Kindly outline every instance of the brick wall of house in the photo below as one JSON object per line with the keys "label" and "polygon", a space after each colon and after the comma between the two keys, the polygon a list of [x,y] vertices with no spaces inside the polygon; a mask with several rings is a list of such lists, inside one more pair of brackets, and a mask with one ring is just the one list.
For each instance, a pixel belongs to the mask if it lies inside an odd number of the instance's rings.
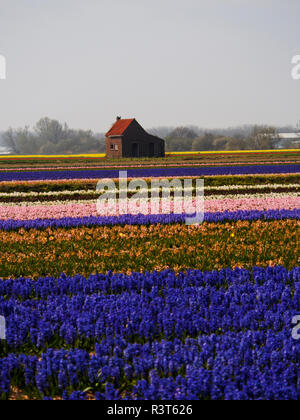
{"label": "brick wall of house", "polygon": [[[106,156],[109,158],[120,158],[123,156],[122,143],[122,139],[121,137],[119,138],[106,138]],[[113,150],[112,148],[111,150],[111,146],[114,146]],[[116,150],[116,145],[118,148],[118,150]]]}

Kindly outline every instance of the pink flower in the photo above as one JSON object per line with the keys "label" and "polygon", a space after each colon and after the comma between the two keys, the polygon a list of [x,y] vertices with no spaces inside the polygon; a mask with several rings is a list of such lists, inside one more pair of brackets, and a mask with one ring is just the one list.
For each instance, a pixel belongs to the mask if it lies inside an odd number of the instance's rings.
{"label": "pink flower", "polygon": [[[53,218],[58,219],[68,217],[81,218],[79,217],[106,215],[98,212],[96,202],[78,203],[71,203],[67,204],[39,205],[22,206],[18,205],[9,206],[1,205],[0,210],[0,220],[8,220],[12,219],[17,220],[44,219],[49,219]],[[218,212],[244,210],[270,210],[285,209],[289,210],[297,208],[300,208],[300,199],[296,196],[286,196],[278,198],[270,197],[264,198],[228,199],[223,199],[205,200],[205,212]],[[195,199],[184,207],[179,201],[174,202],[173,199],[170,203],[166,202],[163,206],[161,204],[157,206],[154,213],[182,213],[180,212],[193,213],[195,210]],[[150,204],[144,201],[141,206],[134,209],[134,206],[129,207],[128,213],[139,213],[150,214]],[[120,213],[117,207],[108,215],[117,215]],[[126,209],[126,202],[122,201],[123,207]]]}

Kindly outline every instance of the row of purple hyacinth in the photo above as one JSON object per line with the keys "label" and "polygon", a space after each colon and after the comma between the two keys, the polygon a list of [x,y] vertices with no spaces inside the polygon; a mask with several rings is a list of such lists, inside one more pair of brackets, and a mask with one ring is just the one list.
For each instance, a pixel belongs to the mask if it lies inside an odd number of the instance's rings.
{"label": "row of purple hyacinth", "polygon": [[296,267],[290,271],[282,267],[253,267],[252,272],[241,268],[216,270],[212,271],[189,270],[185,273],[181,272],[176,275],[173,270],[167,270],[142,273],[135,272],[129,275],[122,273],[93,274],[86,278],[80,274],[73,277],[62,274],[59,278],[49,277],[42,277],[35,280],[28,278],[23,278],[0,280],[0,297],[7,299],[13,298],[21,301],[34,298],[45,299],[51,296],[73,296],[82,293],[89,295],[97,293],[102,293],[106,295],[113,294],[119,294],[123,292],[140,292],[145,291],[149,292],[154,288],[164,289],[194,287],[207,287],[218,288],[230,286],[234,284],[239,285],[245,285],[248,283],[252,283],[259,287],[271,281],[288,285],[300,282],[300,267]]}
{"label": "row of purple hyacinth", "polygon": [[196,339],[165,341],[155,341],[150,344],[127,343],[119,336],[109,338],[96,345],[96,353],[92,355],[83,350],[47,350],[41,357],[11,354],[7,357],[0,359],[0,397],[8,396],[11,390],[11,384],[47,400],[62,395],[64,399],[87,399],[87,394],[79,391],[90,388],[90,395],[99,400],[197,400],[202,399],[221,400],[298,400],[300,389],[299,371],[300,347],[295,345],[287,329],[277,333],[270,331],[260,331],[228,332],[221,335],[201,335]]}
{"label": "row of purple hyacinth", "polygon": [[[147,215],[140,214],[138,215],[131,215],[98,217],[94,216],[78,218],[44,219],[22,220],[0,220],[0,230],[9,231],[16,230],[22,228],[27,230],[34,229],[61,228],[66,228],[88,226],[102,226],[125,225],[148,225],[185,223],[187,217],[192,216],[185,214],[169,214]],[[206,213],[204,219],[206,222],[215,223],[230,221],[247,220],[251,221],[258,220],[271,220],[300,219],[300,209],[288,210],[267,210],[263,211],[255,210],[250,211],[242,210],[234,212],[227,211],[223,212]]]}
{"label": "row of purple hyacinth", "polygon": [[[154,400],[231,399],[300,399],[300,343],[292,338],[292,320],[300,306],[300,266],[289,271],[282,267],[253,268],[252,272],[242,269],[202,272],[194,270],[176,275],[171,270],[143,274],[135,273],[130,276],[119,274],[95,275],[86,279],[81,276],[69,277],[62,275],[59,279],[41,278],[36,283],[29,279],[20,279],[3,281],[0,292],[0,314],[6,316],[8,343],[0,343],[0,397],[8,398],[13,385],[26,393],[45,399],[61,396],[65,399],[84,399],[92,397],[100,400],[139,399]],[[69,350],[52,350],[49,345],[57,349],[68,346]],[[81,391],[90,388],[90,395]],[[21,345],[23,354],[18,354]],[[95,351],[91,353],[91,344]]]}
{"label": "row of purple hyacinth", "polygon": [[[89,349],[98,342],[106,338],[120,335],[126,343],[138,341],[145,343],[164,339],[171,340],[175,338],[196,337],[200,334],[218,334],[227,332],[254,331],[272,331],[278,333],[286,329],[291,335],[292,321],[300,307],[300,271],[299,267],[288,273],[284,268],[278,267],[264,273],[263,269],[254,269],[251,275],[244,270],[213,273],[189,272],[176,278],[173,272],[167,272],[163,275],[155,272],[145,276],[145,286],[139,290],[129,282],[126,289],[126,278],[114,281],[108,275],[107,279],[111,286],[96,277],[96,283],[101,291],[90,293],[79,291],[74,295],[70,295],[68,290],[69,278],[62,277],[59,282],[66,282],[67,294],[52,295],[50,286],[40,289],[45,298],[20,299],[7,295],[4,288],[0,297],[0,314],[6,318],[6,341],[2,346],[0,355],[5,355],[12,351],[25,351],[29,346],[31,353],[39,353],[42,349],[54,346],[64,347],[66,345]],[[98,289],[95,283],[91,287]]]}
{"label": "row of purple hyacinth", "polygon": [[[132,169],[128,170],[128,178],[171,177],[180,177],[195,176],[197,177],[215,175],[240,175],[263,174],[277,174],[300,173],[300,164],[291,164],[289,165],[258,165],[236,166],[200,167],[160,168],[150,168]],[[60,170],[58,171],[40,171],[12,172],[0,173],[0,181],[15,181],[38,180],[55,180],[84,179],[119,178],[119,170]]]}

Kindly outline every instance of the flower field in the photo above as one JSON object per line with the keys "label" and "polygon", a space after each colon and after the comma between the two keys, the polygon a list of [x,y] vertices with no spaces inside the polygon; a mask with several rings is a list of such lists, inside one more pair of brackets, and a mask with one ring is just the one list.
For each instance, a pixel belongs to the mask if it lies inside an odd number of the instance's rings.
{"label": "flower field", "polygon": [[[179,177],[186,177],[191,176],[196,177],[218,175],[237,175],[242,174],[246,175],[261,174],[279,174],[300,173],[300,164],[289,164],[283,165],[279,164],[267,165],[257,165],[221,166],[199,167],[156,168],[148,168],[128,169],[128,178]],[[115,169],[104,170],[90,169],[84,169],[82,170],[54,170],[18,171],[0,172],[0,182],[3,181],[57,180],[80,179],[118,178],[120,172]]]}
{"label": "flower field", "polygon": [[171,212],[148,213],[148,203],[141,204],[139,214],[121,214],[117,211],[108,217],[97,214],[97,180],[105,178],[115,179],[120,194],[117,165],[105,169],[105,161],[89,161],[80,168],[72,160],[50,163],[36,158],[31,167],[26,158],[19,169],[1,161],[0,176],[0,314],[6,320],[6,338],[0,341],[0,399],[129,400],[300,400],[300,342],[293,335],[293,318],[300,313],[300,254],[299,250],[300,206],[300,159],[288,156],[285,162],[278,151],[273,157],[262,154],[250,162],[241,161],[236,153],[232,157],[234,165],[217,160],[188,166],[186,161],[177,157],[177,166],[147,167],[147,161],[138,168],[135,162],[120,164],[122,169],[128,169],[128,180],[141,177],[150,185],[150,178],[192,179],[192,191],[196,177],[204,178],[204,223],[188,226],[184,219],[193,209],[178,210],[175,193],[171,195]]}

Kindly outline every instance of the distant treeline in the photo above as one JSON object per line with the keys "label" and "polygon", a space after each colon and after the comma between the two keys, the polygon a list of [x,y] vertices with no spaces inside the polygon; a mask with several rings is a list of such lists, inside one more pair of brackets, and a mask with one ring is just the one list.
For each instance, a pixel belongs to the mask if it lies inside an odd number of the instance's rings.
{"label": "distant treeline", "polygon": [[2,134],[2,144],[11,150],[15,154],[69,154],[92,153],[105,153],[105,140],[104,135],[95,134],[91,131],[79,130],[70,129],[66,124],[62,125],[60,122],[46,118],[42,118],[35,126],[32,131],[27,127],[15,130],[11,128]]}
{"label": "distant treeline", "polygon": [[[292,127],[286,127],[278,128],[266,126],[253,126],[245,125],[245,126],[222,129],[207,130],[196,127],[180,127],[176,128],[168,127],[163,127],[150,129],[149,132],[166,140],[166,151],[188,151],[241,150],[259,150],[276,148],[276,133],[279,131],[290,132],[294,131]],[[89,130],[78,130],[70,129],[66,124],[62,124],[58,121],[47,118],[42,118],[31,131],[28,127],[17,129],[9,129],[0,135],[0,145],[4,146],[15,154],[69,154],[92,153],[105,153],[105,133],[96,134]],[[286,148],[292,148],[293,144],[286,143]]]}
{"label": "distant treeline", "polygon": [[[245,127],[239,131],[238,129],[232,129],[201,132],[185,127],[179,127],[166,136],[166,151],[219,151],[242,150],[266,150],[276,148],[277,142],[277,131],[275,127],[261,126],[254,126],[252,127]],[[294,147],[292,143],[286,143],[286,148],[290,148]]]}

